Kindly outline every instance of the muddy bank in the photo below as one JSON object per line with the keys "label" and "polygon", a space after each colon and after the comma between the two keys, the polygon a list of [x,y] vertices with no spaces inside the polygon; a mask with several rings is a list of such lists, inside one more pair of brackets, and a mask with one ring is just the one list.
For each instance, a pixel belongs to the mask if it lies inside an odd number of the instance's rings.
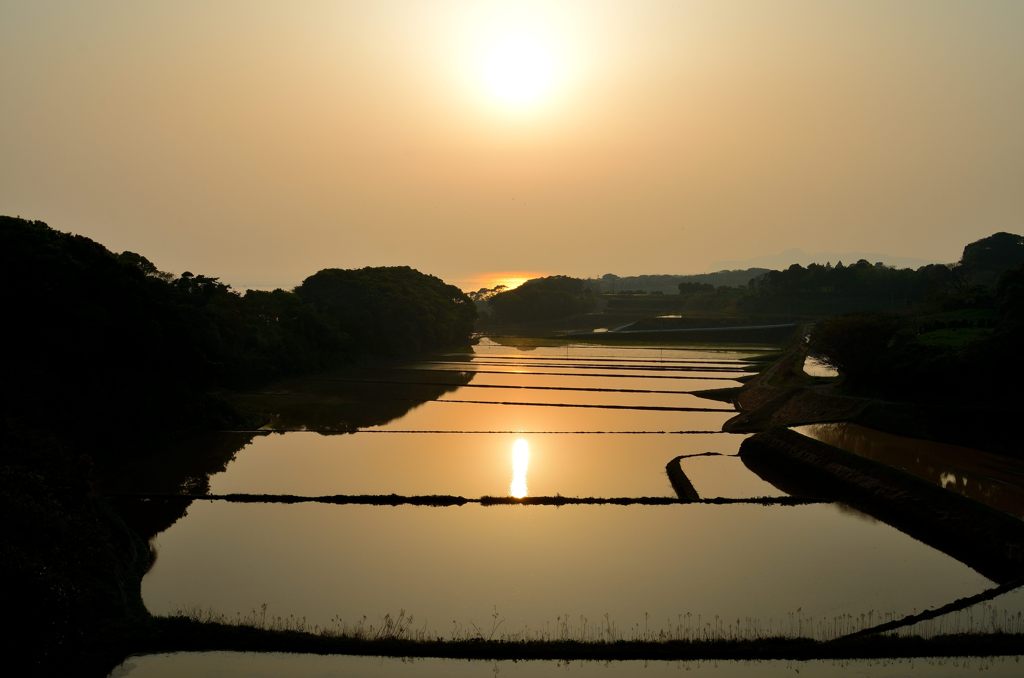
{"label": "muddy bank", "polygon": [[601,497],[530,496],[524,497],[500,496],[484,496],[472,498],[452,495],[335,495],[313,496],[235,493],[231,494],[169,495],[152,494],[120,495],[114,498],[120,506],[140,511],[159,511],[165,504],[170,511],[180,506],[187,506],[194,501],[219,501],[235,503],[262,503],[285,504],[312,503],[346,505],[452,507],[474,504],[487,507],[516,505],[527,506],[609,505],[667,505],[693,503],[722,505],[727,504],[752,504],[766,506],[793,506],[820,503],[824,500],[807,497],[777,497],[765,496],[729,498],[725,497],[699,498],[694,491],[686,497],[653,496]]}
{"label": "muddy bank", "polygon": [[868,404],[868,400],[846,397],[835,392],[834,380],[812,377],[805,373],[803,367],[806,356],[806,348],[803,340],[795,340],[783,351],[774,362],[749,379],[733,396],[739,413],[722,427],[726,432],[758,432],[781,426],[838,421],[848,421],[859,416]]}
{"label": "muddy bank", "polygon": [[666,473],[673,488],[681,501],[688,502],[700,501],[700,497],[693,485],[682,469],[680,461],[685,457],[678,456],[669,461],[666,467]]}
{"label": "muddy bank", "polygon": [[897,401],[851,395],[844,391],[842,378],[813,377],[805,373],[803,367],[807,352],[804,341],[798,340],[791,343],[775,362],[746,381],[733,398],[739,413],[723,425],[723,431],[734,433],[756,433],[776,428],[818,423],[849,422],[897,435],[959,445],[1015,457],[1024,455],[1019,442],[1015,411],[1012,403],[978,406],[968,393],[950,393],[951,404],[939,405]]}
{"label": "muddy bank", "polygon": [[931,484],[901,471],[840,450],[788,430],[782,429],[756,435],[744,441],[740,449],[740,457],[747,466],[765,480],[794,496],[825,497],[843,502],[894,527],[964,563],[986,577],[1001,584],[1020,580],[1024,573],[1024,522]]}

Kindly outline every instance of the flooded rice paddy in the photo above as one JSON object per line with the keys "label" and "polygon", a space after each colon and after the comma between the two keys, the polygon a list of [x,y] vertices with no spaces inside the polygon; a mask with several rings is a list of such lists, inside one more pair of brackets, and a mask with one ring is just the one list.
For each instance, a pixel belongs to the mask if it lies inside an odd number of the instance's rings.
{"label": "flooded rice paddy", "polygon": [[[414,636],[451,638],[560,639],[756,638],[777,635],[834,638],[985,591],[994,584],[973,569],[891,527],[835,502],[794,505],[679,503],[664,505],[534,505],[384,506],[198,500],[152,541],[159,557],[143,583],[144,601],[154,614],[190,612],[227,620],[273,620],[277,627],[343,631],[402,615]],[[396,369],[319,380],[312,414],[300,385],[254,398],[280,398],[282,413],[268,429],[224,437],[228,462],[210,476],[204,489],[213,495],[372,495],[490,497],[677,497],[665,467],[676,462],[701,499],[781,497],[786,494],[750,471],[736,454],[744,437],[720,432],[733,407],[695,391],[740,385],[735,378],[752,373],[759,350],[584,345],[508,346],[483,339],[471,354],[453,354]],[[401,662],[349,658],[297,659],[287,672],[302,671],[305,662],[350,663],[369,675],[432,675],[433,661]],[[125,675],[147,676],[194,661],[225,661],[224,676],[249,660],[227,655],[168,655],[164,668],[144,657]],[[767,662],[743,675],[791,675],[783,663]],[[825,662],[810,675],[858,675],[855,670]],[[525,665],[500,663],[502,675],[536,675]],[[439,662],[445,676],[478,664]],[[1002,599],[1007,618],[1019,612],[1019,596]],[[717,667],[709,675],[740,675]]]}
{"label": "flooded rice paddy", "polygon": [[350,624],[365,615],[374,620],[403,610],[414,616],[414,627],[455,636],[473,628],[490,629],[495,611],[502,622],[501,632],[518,637],[559,638],[602,639],[608,615],[618,637],[662,632],[684,637],[691,632],[746,636],[761,632],[831,637],[860,629],[860,617],[900,616],[986,588],[986,580],[964,566],[886,526],[830,506],[766,507],[749,505],[416,507],[251,504],[197,501],[185,519],[158,539],[159,559],[144,583],[143,594],[152,613],[169,614],[183,607],[209,607],[222,612],[248,611],[265,603],[272,614],[304,617],[309,625],[330,626],[337,618]]}

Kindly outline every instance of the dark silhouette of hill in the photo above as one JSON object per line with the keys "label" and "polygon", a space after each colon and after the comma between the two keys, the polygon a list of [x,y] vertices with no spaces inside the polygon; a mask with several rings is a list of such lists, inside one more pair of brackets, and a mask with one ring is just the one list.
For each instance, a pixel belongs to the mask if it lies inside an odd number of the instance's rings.
{"label": "dark silhouette of hill", "polygon": [[180,432],[225,424],[233,415],[207,395],[213,389],[246,387],[286,376],[349,364],[362,359],[406,356],[468,341],[476,314],[472,302],[457,288],[407,267],[369,268],[347,271],[331,268],[308,277],[293,293],[285,290],[236,292],[216,278],[186,272],[177,277],[159,272],[145,257],[134,253],[114,254],[87,238],[56,231],[41,223],[0,217],[0,300],[10,320],[2,340],[7,363],[3,401],[4,429],[40,428],[104,456],[111,451],[111,422],[117,422],[115,439],[152,436],[153,432]]}
{"label": "dark silhouette of hill", "polygon": [[[80,675],[98,671],[124,651],[117,644],[130,627],[150,623],[140,598],[140,580],[153,559],[147,545],[98,494],[95,485],[155,450],[164,455],[177,454],[170,442],[198,431],[247,424],[218,394],[228,389],[254,388],[280,378],[386,358],[408,357],[425,350],[468,343],[476,314],[472,302],[455,287],[407,267],[325,270],[310,277],[296,290],[236,292],[214,277],[186,272],[178,276],[160,272],[145,256],[129,252],[115,254],[88,238],[57,231],[40,222],[0,216],[0,304],[6,317],[0,338],[4,382],[0,412],[0,601],[14,627],[5,637],[15,649],[6,664],[17,674]],[[176,482],[200,482],[233,454],[229,443],[200,460],[166,459]],[[415,407],[415,397],[361,410],[371,421]],[[185,506],[175,506],[148,520],[172,520]]]}

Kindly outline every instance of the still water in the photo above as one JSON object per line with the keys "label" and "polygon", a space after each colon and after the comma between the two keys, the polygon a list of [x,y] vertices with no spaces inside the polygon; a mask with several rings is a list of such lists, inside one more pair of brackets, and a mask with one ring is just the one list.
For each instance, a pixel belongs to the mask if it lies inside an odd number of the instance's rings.
{"label": "still water", "polygon": [[[269,617],[330,629],[402,613],[413,616],[415,629],[459,638],[488,628],[505,638],[680,637],[750,637],[773,634],[832,637],[986,590],[992,583],[961,563],[878,521],[837,504],[789,506],[687,504],[660,506],[483,506],[439,507],[250,503],[197,500],[175,524],[154,537],[157,561],[143,583],[144,601],[156,615],[201,609],[231,620],[266,607]],[[732,408],[691,391],[739,385],[735,377],[750,372],[757,350],[582,345],[483,339],[472,354],[451,354],[400,369],[364,371],[355,378],[327,378],[309,392],[292,383],[275,395],[290,429],[321,429],[322,422],[355,422],[356,433],[325,435],[308,431],[262,432],[224,440],[225,462],[209,479],[209,492],[304,495],[369,494],[495,496],[673,497],[665,465],[682,455],[680,466],[702,498],[779,496],[784,494],[752,473],[736,455],[743,437],[719,432]],[[365,675],[429,675],[430,662],[330,658],[323,661],[358,662]],[[228,676],[247,655],[173,655],[165,662],[181,667],[201,656],[199,668],[178,671],[198,675],[223,658]],[[585,665],[492,663],[510,675],[547,675]],[[728,675],[785,675],[789,664],[721,664]],[[443,675],[480,674],[481,664],[439,662]],[[809,663],[825,675],[856,675],[857,664]],[[656,664],[648,672],[687,670],[694,664]],[[146,657],[128,675],[163,675],[148,672]],[[286,672],[301,674],[304,658]]]}
{"label": "still water", "polygon": [[702,456],[686,458],[680,461],[682,469],[701,498],[711,498],[724,497],[729,498],[785,496],[785,493],[757,476],[744,466],[739,458],[732,456]]}
{"label": "still water", "polygon": [[[384,494],[417,495],[452,494],[467,497],[506,496],[515,474],[517,457],[531,496],[675,496],[664,469],[667,461],[679,455],[711,450],[735,455],[744,436],[719,434],[646,436],[640,442],[635,435],[489,434],[422,435],[412,434],[384,435],[369,433],[329,436],[306,432],[257,436],[224,471],[210,477],[211,494],[243,493],[319,496],[333,494]],[[751,482],[758,481],[770,488],[733,459]]]}
{"label": "still water", "polygon": [[[526,405],[486,404],[433,401],[417,406],[402,417],[376,428],[384,430],[510,431],[537,432],[551,431],[568,432],[577,431],[612,432],[635,431],[674,431],[685,430],[708,431],[720,430],[722,426],[735,412],[690,412],[530,406]],[[461,389],[445,398],[461,398],[467,389]],[[709,407],[720,408],[720,403],[709,403]],[[466,394],[468,399],[473,399],[471,394]]]}
{"label": "still water", "polygon": [[336,616],[350,624],[365,615],[373,621],[402,610],[415,616],[415,625],[441,634],[460,628],[489,628],[495,609],[503,620],[502,633],[559,634],[561,617],[600,629],[607,613],[624,636],[643,624],[681,634],[719,618],[723,635],[753,633],[764,627],[796,634],[790,612],[808,620],[802,631],[828,636],[836,616],[903,615],[987,588],[987,581],[969,568],[887,526],[830,505],[768,507],[753,505],[411,507],[249,504],[195,502],[187,517],[156,539],[158,561],[143,582],[144,599],[151,612],[165,615],[190,606],[242,613],[266,604],[272,615],[305,617],[308,623],[328,627]]}

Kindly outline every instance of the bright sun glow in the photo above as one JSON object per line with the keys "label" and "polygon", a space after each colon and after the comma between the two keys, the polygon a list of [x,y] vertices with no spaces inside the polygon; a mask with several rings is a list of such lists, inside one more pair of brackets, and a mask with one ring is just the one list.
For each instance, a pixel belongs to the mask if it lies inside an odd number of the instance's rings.
{"label": "bright sun glow", "polygon": [[515,276],[505,277],[497,279],[492,287],[500,285],[504,286],[506,289],[511,290],[518,287],[530,279],[529,277]]}
{"label": "bright sun glow", "polygon": [[518,270],[520,271],[495,271],[478,274],[466,280],[467,287],[466,291],[474,291],[481,288],[493,288],[497,286],[503,286],[508,290],[514,289],[531,279],[552,275],[547,272]]}
{"label": "bright sun glow", "polygon": [[513,474],[509,491],[511,496],[518,498],[526,497],[528,493],[527,482],[527,474],[530,458],[530,448],[529,443],[526,439],[518,438],[513,442],[512,457]]}
{"label": "bright sun glow", "polygon": [[535,118],[537,114],[551,112],[572,99],[580,83],[581,44],[586,14],[572,5],[538,0],[480,0],[469,4],[451,38],[456,48],[452,53],[466,79],[465,84],[473,99],[498,112],[509,114],[514,118]]}
{"label": "bright sun glow", "polygon": [[491,46],[483,64],[483,73],[486,85],[491,95],[504,105],[516,108],[529,108],[537,105],[550,95],[556,80],[556,64],[553,51],[538,35],[520,33],[502,36]]}

